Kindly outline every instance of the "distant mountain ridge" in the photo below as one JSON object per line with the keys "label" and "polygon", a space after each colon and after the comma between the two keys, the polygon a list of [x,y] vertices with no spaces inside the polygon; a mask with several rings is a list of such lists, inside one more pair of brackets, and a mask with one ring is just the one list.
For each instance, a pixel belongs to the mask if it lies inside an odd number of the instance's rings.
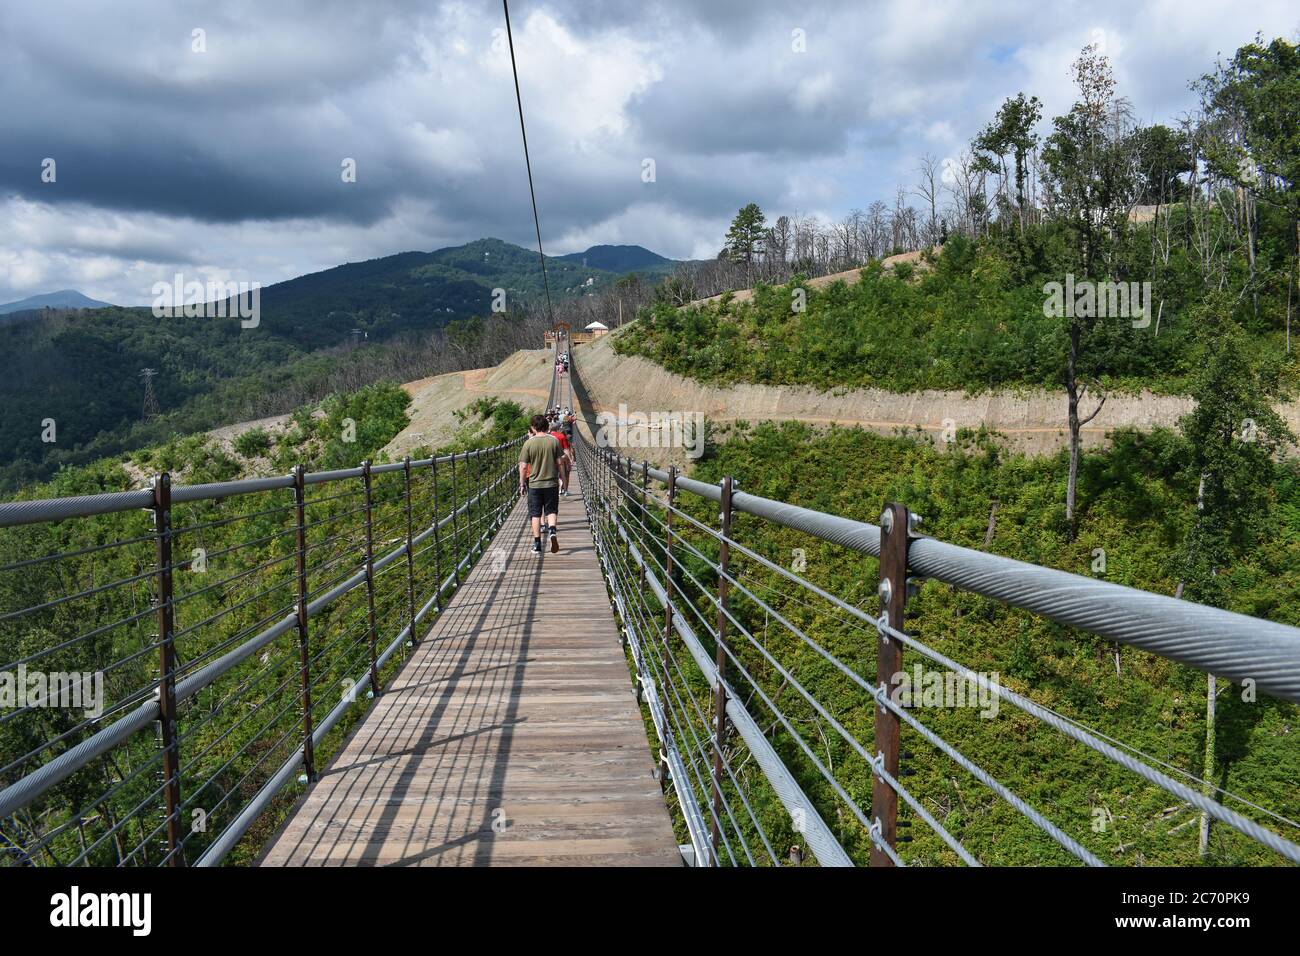
{"label": "distant mountain ridge", "polygon": [[[342,361],[359,340],[374,345],[426,334],[460,321],[471,335],[474,320],[490,315],[503,290],[507,313],[541,299],[545,289],[537,252],[497,239],[487,238],[430,252],[412,251],[341,265],[260,288],[260,321],[252,328],[230,319],[195,316],[154,316],[149,307],[61,308],[49,313],[38,308],[0,317],[0,353],[8,358],[6,377],[0,379],[0,473],[22,482],[46,473],[45,459],[54,451],[83,460],[116,452],[122,437],[141,419],[141,368],[157,369],[153,385],[164,412],[194,413],[187,421],[221,423],[218,393],[235,380],[264,383],[291,365],[307,376]],[[639,247],[592,247],[585,267],[580,258],[547,257],[547,279],[553,298],[578,296],[613,286],[626,272],[618,266],[666,259]],[[58,447],[42,441],[37,425],[46,417],[58,421]],[[648,282],[658,281],[668,270],[638,268]],[[599,268],[594,260],[616,268]]]}
{"label": "distant mountain ridge", "polygon": [[90,298],[76,290],[65,289],[54,292],[39,294],[11,302],[0,304],[0,315],[45,308],[99,308],[108,307],[112,304]]}
{"label": "distant mountain ridge", "polygon": [[583,263],[588,267],[615,272],[646,271],[662,271],[676,265],[676,261],[660,255],[638,245],[595,245],[583,252],[557,257],[562,260]]}
{"label": "distant mountain ridge", "polygon": [[[362,328],[373,341],[406,331],[428,329],[491,312],[495,290],[504,289],[507,304],[541,297],[545,286],[536,252],[492,237],[430,252],[406,252],[355,263],[349,263],[274,284],[261,289],[262,325],[300,346],[311,349],[343,343],[352,328]],[[656,263],[657,272],[665,272],[674,262],[637,246],[596,246],[587,253],[547,258],[547,279],[554,294],[596,290],[614,284],[626,271],[656,271],[625,264],[629,262]]]}

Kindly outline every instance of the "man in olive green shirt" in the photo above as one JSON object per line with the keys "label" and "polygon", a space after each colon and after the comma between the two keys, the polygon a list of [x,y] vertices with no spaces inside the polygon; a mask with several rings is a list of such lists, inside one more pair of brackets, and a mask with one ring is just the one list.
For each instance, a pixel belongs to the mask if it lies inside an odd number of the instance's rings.
{"label": "man in olive green shirt", "polygon": [[549,423],[544,415],[535,415],[530,422],[530,435],[521,448],[519,461],[520,495],[527,494],[534,541],[532,549],[533,553],[541,554],[541,540],[542,520],[545,516],[549,531],[551,553],[559,551],[556,528],[559,498],[559,460],[564,452],[559,441],[549,434]]}

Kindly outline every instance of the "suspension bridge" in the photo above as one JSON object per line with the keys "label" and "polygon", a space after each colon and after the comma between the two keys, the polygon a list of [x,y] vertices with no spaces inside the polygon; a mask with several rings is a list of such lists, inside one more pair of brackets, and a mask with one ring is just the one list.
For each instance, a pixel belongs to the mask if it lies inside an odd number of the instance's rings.
{"label": "suspension bridge", "polygon": [[[1078,722],[963,665],[905,626],[907,603],[927,578],[1257,689],[1279,701],[1300,702],[1300,631],[1285,626],[923,538],[917,515],[890,503],[876,525],[744,493],[732,478],[708,484],[605,447],[584,411],[580,349],[570,348],[568,370],[556,367],[546,405],[576,408],[574,495],[562,500],[558,554],[532,555],[516,478],[518,440],[466,453],[332,471],[184,486],[159,473],[149,489],[0,504],[0,672],[96,676],[102,688],[92,711],[30,699],[1,713],[0,859],[12,865],[765,865],[907,865],[916,839],[926,862],[978,864],[1001,859],[991,843],[976,847],[931,796],[908,785],[909,771],[941,763],[990,795],[984,815],[1051,862],[1123,863],[1089,824],[1088,810],[1028,799],[933,728],[929,712],[899,703],[889,679],[915,661],[948,673],[1130,778],[1135,792],[1157,792],[1279,861],[1300,862],[1292,821]],[[830,592],[741,539],[739,519],[779,527],[875,563],[876,608]],[[810,620],[833,620],[844,636],[833,644],[811,633]],[[105,568],[139,570],[106,581]]]}
{"label": "suspension bridge", "polygon": [[[1133,838],[1164,846],[1197,814],[1216,827],[1237,859],[1300,863],[1296,821],[1130,744],[964,664],[933,635],[908,630],[908,606],[927,581],[1052,622],[1071,640],[1103,640],[1240,685],[1285,708],[1300,702],[1300,629],[926,538],[921,519],[901,503],[883,502],[878,524],[747,493],[732,475],[708,483],[607,445],[581,384],[581,346],[568,342],[568,369],[556,364],[546,405],[576,408],[574,495],[561,504],[559,553],[528,554],[515,466],[522,437],[473,451],[321,471],[183,485],[161,470],[147,488],[0,504],[0,689],[12,697],[0,713],[0,861],[9,866],[480,865],[893,866],[1030,862],[1099,866],[1139,860],[1106,833],[1114,814],[1090,798],[1070,804],[1060,780],[1083,774],[1152,818]],[[918,663],[976,698],[1011,709],[1011,725],[919,707],[896,694],[896,677]],[[743,532],[772,529],[860,572],[861,591],[836,593]],[[547,306],[554,324],[507,4],[502,0]],[[1033,765],[1028,795],[1006,783],[1015,763]],[[956,743],[978,730],[995,739],[977,758]]]}

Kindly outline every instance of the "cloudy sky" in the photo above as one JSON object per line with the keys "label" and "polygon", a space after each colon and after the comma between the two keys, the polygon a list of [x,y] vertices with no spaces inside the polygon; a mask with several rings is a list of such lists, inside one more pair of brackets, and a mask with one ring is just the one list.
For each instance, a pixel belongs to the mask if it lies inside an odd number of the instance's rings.
{"label": "cloudy sky", "polygon": [[[120,304],[147,304],[153,283],[173,276],[269,283],[345,262],[493,236],[535,247],[500,3],[492,0],[42,0],[0,5],[0,302],[68,287]],[[711,257],[737,207],[756,200],[770,216],[797,211],[833,217],[912,185],[919,156],[953,157],[1004,99],[1020,90],[1040,96],[1049,118],[1072,101],[1068,65],[1083,44],[1097,41],[1113,61],[1120,88],[1144,121],[1169,121],[1195,105],[1186,83],[1255,34],[1295,36],[1300,21],[1294,0],[1101,0],[1089,4],[1038,0],[515,0],[510,9],[547,253],[569,253],[597,243],[637,243],[672,257]],[[344,160],[356,160],[356,182],[343,182]],[[54,182],[42,181],[46,159],[54,159]],[[646,159],[654,160],[654,182],[642,181]]]}

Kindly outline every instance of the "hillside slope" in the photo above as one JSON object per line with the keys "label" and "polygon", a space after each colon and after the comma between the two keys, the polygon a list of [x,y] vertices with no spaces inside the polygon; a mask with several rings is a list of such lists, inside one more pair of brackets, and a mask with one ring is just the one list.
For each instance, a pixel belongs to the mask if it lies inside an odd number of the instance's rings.
{"label": "hillside slope", "polygon": [[408,410],[411,422],[382,450],[392,459],[398,459],[418,448],[443,446],[453,438],[459,426],[456,413],[481,398],[493,397],[516,402],[530,413],[541,409],[548,395],[553,364],[553,353],[548,350],[523,350],[514,353],[496,367],[443,374],[403,385],[412,400]]}
{"label": "hillside slope", "polygon": [[[620,355],[613,348],[621,330],[589,344],[575,347],[575,358],[596,413],[700,412],[715,423],[775,421],[798,421],[820,426],[858,426],[881,435],[916,429],[942,442],[951,429],[988,429],[999,433],[999,442],[1009,449],[1031,455],[1049,455],[1067,446],[1064,394],[1041,389],[993,391],[973,396],[957,391],[929,390],[902,394],[879,389],[823,391],[802,387],[743,384],[731,386],[706,385],[666,370],[643,357]],[[517,351],[498,367],[438,376],[405,386],[413,400],[410,425],[385,448],[395,458],[420,445],[439,445],[456,430],[453,412],[488,394],[530,407],[544,402],[550,379],[550,351]],[[1141,393],[1111,396],[1098,416],[1082,430],[1084,447],[1105,447],[1109,431],[1124,428],[1147,430],[1160,426],[1173,428],[1194,406],[1188,397]],[[1291,427],[1300,433],[1300,401],[1289,402],[1278,408]],[[651,448],[658,462],[679,459]]]}
{"label": "hillside slope", "polygon": [[[837,282],[853,285],[861,280],[863,269],[859,267],[852,269],[811,278],[804,283],[809,289],[823,289]],[[892,269],[901,264],[909,264],[922,271],[929,268],[923,249],[890,256],[879,261],[883,269]],[[748,288],[689,301],[684,308],[696,307],[719,302],[729,293],[732,302],[739,303],[751,301],[754,295],[754,289]],[[935,254],[939,253],[943,247],[936,247]]]}
{"label": "hillside slope", "polygon": [[[294,374],[309,378],[340,364],[361,336],[369,345],[385,345],[492,314],[495,289],[504,289],[508,315],[543,293],[541,266],[535,253],[492,238],[433,252],[409,252],[340,266],[265,287],[260,292],[260,323],[247,329],[236,318],[155,317],[147,307],[24,313],[22,321],[0,322],[0,351],[8,357],[9,373],[0,384],[0,400],[7,412],[0,420],[0,482],[15,485],[46,477],[57,464],[77,464],[164,438],[161,424],[146,435],[139,434],[143,402],[140,369],[157,369],[153,384],[161,410],[173,417],[166,429],[194,432],[231,419],[230,393],[246,395],[272,391]],[[620,274],[553,259],[547,263],[551,292],[557,299],[613,284]],[[58,423],[55,442],[41,438],[46,418]]]}

